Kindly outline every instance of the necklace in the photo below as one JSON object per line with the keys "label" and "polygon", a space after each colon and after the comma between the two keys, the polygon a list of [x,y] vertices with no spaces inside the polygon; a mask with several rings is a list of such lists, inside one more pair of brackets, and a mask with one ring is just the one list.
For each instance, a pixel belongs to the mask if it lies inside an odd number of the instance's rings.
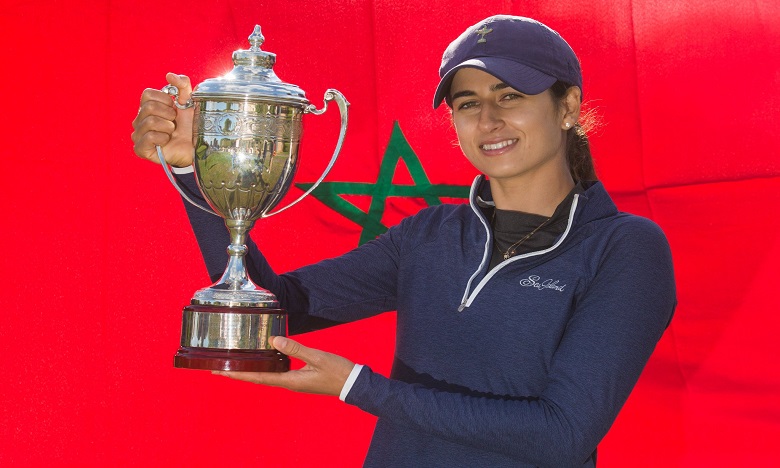
{"label": "necklace", "polygon": [[[503,260],[507,260],[514,255],[518,247],[533,236],[536,232],[548,223],[553,217],[549,217],[543,222],[529,233],[518,241],[509,246],[509,247],[503,254]],[[494,242],[496,246],[499,250],[501,250],[494,233]],[[493,221],[495,221],[495,209],[493,215]]]}

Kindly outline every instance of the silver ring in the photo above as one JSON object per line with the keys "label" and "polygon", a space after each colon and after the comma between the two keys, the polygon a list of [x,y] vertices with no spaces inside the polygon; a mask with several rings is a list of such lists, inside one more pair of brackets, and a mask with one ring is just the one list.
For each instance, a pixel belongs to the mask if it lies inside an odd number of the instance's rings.
{"label": "silver ring", "polygon": [[168,84],[162,88],[162,91],[170,95],[174,98],[173,101],[174,105],[179,109],[188,109],[194,106],[194,104],[191,98],[187,100],[186,104],[179,104],[178,99],[179,91],[177,87],[171,84]]}

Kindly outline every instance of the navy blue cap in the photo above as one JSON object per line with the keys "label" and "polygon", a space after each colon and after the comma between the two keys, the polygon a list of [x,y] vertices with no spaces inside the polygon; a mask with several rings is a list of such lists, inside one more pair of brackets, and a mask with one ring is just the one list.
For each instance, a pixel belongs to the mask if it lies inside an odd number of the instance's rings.
{"label": "navy blue cap", "polygon": [[498,15],[484,19],[470,27],[448,46],[443,55],[439,73],[441,78],[434,97],[434,108],[438,107],[444,99],[448,98],[452,78],[459,69],[469,67],[480,69],[496,77],[516,90],[529,95],[540,94],[558,81],[583,88],[580,64],[573,50],[559,34],[547,26],[533,19],[518,16]]}

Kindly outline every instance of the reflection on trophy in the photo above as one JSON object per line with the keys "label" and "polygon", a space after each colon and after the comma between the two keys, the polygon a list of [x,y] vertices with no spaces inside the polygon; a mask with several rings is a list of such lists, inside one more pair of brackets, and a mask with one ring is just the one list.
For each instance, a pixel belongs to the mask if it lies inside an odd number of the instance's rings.
{"label": "reflection on trophy", "polygon": [[[230,234],[229,260],[222,278],[212,285],[196,292],[189,306],[184,307],[180,348],[174,359],[174,367],[198,369],[248,371],[288,371],[290,359],[272,348],[269,342],[271,336],[285,336],[287,332],[287,312],[281,308],[274,294],[252,282],[245,268],[246,236],[256,220],[276,214],[299,202],[316,188],[330,170],[339,154],[346,130],[348,103],[341,93],[332,89],[326,91],[324,107],[319,110],[307,100],[303,91],[294,85],[281,82],[272,69],[276,55],[259,49],[264,39],[257,25],[249,38],[250,50],[238,50],[233,53],[234,69],[225,76],[207,80],[196,87],[189,102],[184,106],[173,100],[180,109],[194,106],[193,139],[195,152],[193,165],[198,186],[211,209],[201,206],[190,198],[178,185],[165,161],[161,148],[157,147],[158,155],[169,179],[185,199],[196,206],[223,218]],[[302,130],[302,116],[307,113],[322,114],[331,100],[337,103],[341,116],[341,128],[335,151],[325,171],[311,188],[287,206],[272,212],[289,188],[296,170]],[[179,90],[169,85],[162,89],[175,97]]]}

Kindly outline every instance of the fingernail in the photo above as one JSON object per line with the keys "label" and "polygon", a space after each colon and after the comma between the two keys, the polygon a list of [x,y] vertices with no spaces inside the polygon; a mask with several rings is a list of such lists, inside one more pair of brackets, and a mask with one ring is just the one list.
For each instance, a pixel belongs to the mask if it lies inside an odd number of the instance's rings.
{"label": "fingernail", "polygon": [[273,344],[274,348],[279,349],[283,347],[287,344],[287,340],[285,337],[279,336],[274,336],[273,339],[272,346]]}

